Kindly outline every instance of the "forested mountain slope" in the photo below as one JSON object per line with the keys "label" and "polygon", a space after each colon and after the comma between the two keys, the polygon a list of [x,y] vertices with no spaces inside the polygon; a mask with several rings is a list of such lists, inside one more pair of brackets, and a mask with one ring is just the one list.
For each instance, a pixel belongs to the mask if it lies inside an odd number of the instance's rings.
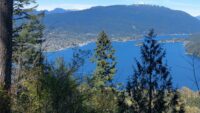
{"label": "forested mountain slope", "polygon": [[61,13],[48,13],[44,20],[48,33],[56,33],[58,37],[82,37],[89,36],[91,37],[96,36],[97,33],[104,30],[114,37],[121,36],[132,36],[135,34],[142,34],[151,28],[155,29],[157,33],[162,34],[188,33],[195,33],[200,31],[200,21],[196,18],[182,11],[172,10],[168,8],[158,6],[142,5],[132,5],[128,6],[124,5],[117,5],[113,6],[102,6],[94,7],[89,9],[78,11],[68,11]]}

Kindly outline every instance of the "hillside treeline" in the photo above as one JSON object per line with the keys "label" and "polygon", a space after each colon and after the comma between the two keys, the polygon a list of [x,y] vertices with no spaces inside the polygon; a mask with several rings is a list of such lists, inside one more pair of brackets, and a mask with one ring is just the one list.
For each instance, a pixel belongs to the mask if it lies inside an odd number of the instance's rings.
{"label": "hillside treeline", "polygon": [[190,55],[193,55],[199,57],[200,55],[200,45],[199,47],[200,41],[200,34],[195,34],[191,35],[189,39],[187,41],[186,46],[185,44],[186,50]]}

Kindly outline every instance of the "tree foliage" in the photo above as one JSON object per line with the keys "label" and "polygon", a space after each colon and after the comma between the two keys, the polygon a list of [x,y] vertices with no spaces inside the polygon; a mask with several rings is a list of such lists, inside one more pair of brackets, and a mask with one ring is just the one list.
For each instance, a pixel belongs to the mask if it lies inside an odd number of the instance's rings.
{"label": "tree foliage", "polygon": [[[129,96],[131,96],[137,104],[139,108],[137,112],[136,110],[135,112],[146,113],[158,113],[167,112],[171,111],[172,107],[172,105],[171,107],[172,102],[178,99],[178,95],[173,96],[176,91],[175,91],[172,86],[172,80],[167,66],[163,61],[164,56],[165,58],[165,51],[158,42],[154,39],[157,36],[154,34],[154,30],[150,30],[150,31],[146,37],[145,35],[145,39],[143,44],[141,47],[141,61],[136,61],[136,68],[134,69],[134,73],[132,79],[128,82],[127,89]],[[172,103],[174,104],[178,104],[177,102]]]}
{"label": "tree foliage", "polygon": [[117,92],[112,85],[113,76],[115,75],[116,69],[116,64],[115,57],[114,55],[115,51],[112,46],[111,42],[105,32],[101,32],[99,35],[99,36],[96,43],[96,47],[94,55],[92,59],[93,63],[97,64],[96,65],[96,68],[94,73],[90,80],[87,84],[84,89],[84,92],[88,92],[85,94],[87,94],[89,98],[85,101],[85,103],[88,108],[88,112],[91,113],[116,113],[118,108]]}
{"label": "tree foliage", "polygon": [[96,69],[94,75],[94,79],[98,79],[97,80],[93,82],[98,86],[105,86],[112,82],[114,76],[116,71],[116,63],[114,53],[115,55],[115,51],[112,46],[111,42],[108,37],[106,33],[104,31],[100,33],[96,43],[96,47],[93,59],[92,60],[96,65]]}
{"label": "tree foliage", "polygon": [[43,58],[42,43],[44,40],[42,39],[43,35],[43,30],[44,28],[41,22],[43,15],[44,14],[35,14],[32,12],[36,9],[36,4],[34,7],[35,1],[33,0],[15,0],[14,3],[14,16],[13,20],[14,24],[13,29],[14,29],[13,34],[13,75],[14,75],[13,80],[14,82],[12,90],[13,94],[13,111],[17,112],[18,113],[25,113],[23,112],[32,113],[36,113],[40,112],[42,108],[42,104],[40,101],[42,100],[40,96],[41,90],[41,84],[40,80],[43,75]]}

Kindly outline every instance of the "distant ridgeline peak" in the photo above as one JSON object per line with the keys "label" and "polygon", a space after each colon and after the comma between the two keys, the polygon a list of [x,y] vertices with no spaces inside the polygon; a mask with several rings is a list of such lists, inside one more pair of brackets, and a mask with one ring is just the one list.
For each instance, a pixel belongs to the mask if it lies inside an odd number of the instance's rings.
{"label": "distant ridgeline peak", "polygon": [[165,7],[149,5],[116,5],[112,6],[101,6],[93,7],[89,9],[73,11],[69,11],[65,10],[59,8],[48,12],[44,20],[44,24],[46,25],[47,33],[56,34],[54,37],[65,38],[71,38],[95,37],[99,32],[103,30],[107,32],[111,37],[115,37],[132,36],[135,34],[143,34],[147,31],[153,27],[158,34],[179,34],[186,33],[184,34],[194,33],[198,33],[200,30],[200,20],[182,11],[174,10]]}

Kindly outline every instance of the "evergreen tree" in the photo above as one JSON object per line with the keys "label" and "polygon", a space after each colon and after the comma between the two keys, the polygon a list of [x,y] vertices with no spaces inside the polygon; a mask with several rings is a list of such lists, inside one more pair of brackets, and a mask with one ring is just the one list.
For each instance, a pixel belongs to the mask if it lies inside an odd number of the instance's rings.
{"label": "evergreen tree", "polygon": [[95,64],[96,62],[96,69],[94,75],[94,79],[96,79],[95,84],[98,86],[105,86],[112,82],[113,78],[116,72],[116,64],[115,57],[114,55],[115,51],[112,46],[111,42],[108,37],[107,35],[104,31],[99,34],[99,38],[97,39],[95,52],[94,56],[92,60]]}
{"label": "evergreen tree", "polygon": [[31,112],[32,113],[37,112],[35,113],[41,112],[42,106],[42,99],[40,95],[41,91],[41,84],[40,80],[43,74],[43,62],[42,47],[42,43],[44,40],[42,38],[44,26],[41,24],[41,20],[43,16],[43,14],[36,14],[32,12],[35,10],[36,6],[30,8],[29,6],[31,6],[36,2],[33,0],[15,0],[14,3],[14,19],[13,46],[13,65],[14,63],[13,70],[13,75],[15,75],[14,83],[13,88],[13,110],[17,113],[27,112],[27,113]]}
{"label": "evergreen tree", "polygon": [[146,36],[143,44],[141,48],[141,54],[142,54],[141,58],[141,62],[136,60],[136,66],[137,66],[134,70],[134,74],[132,78],[132,80],[130,80],[128,91],[130,96],[136,101],[139,106],[139,112],[142,113],[159,113],[166,112],[170,111],[171,107],[171,99],[174,93],[173,92],[172,81],[169,70],[168,70],[167,66],[163,61],[163,60],[165,56],[165,51],[155,39],[153,39],[157,36],[154,34],[154,30],[150,30],[149,34]]}
{"label": "evergreen tree", "polygon": [[78,69],[80,65],[79,64],[79,58],[74,58],[72,62],[73,63],[71,63],[67,65],[65,64],[63,59],[58,59],[56,63],[52,65],[47,65],[47,67],[45,69],[45,75],[41,81],[42,81],[42,85],[43,91],[42,97],[44,98],[44,106],[43,111],[46,113],[84,113],[85,111],[85,109],[83,107],[83,103],[84,97],[80,92],[78,88],[79,85],[75,77],[74,78],[75,73]]}
{"label": "evergreen tree", "polygon": [[88,113],[116,113],[118,109],[117,91],[112,86],[112,81],[116,71],[116,66],[115,57],[114,55],[115,51],[112,46],[111,42],[105,32],[101,32],[99,35],[98,39],[97,39],[95,52],[94,56],[92,60],[96,65],[96,69],[93,76],[92,77],[90,82],[85,87],[83,91],[87,96],[88,94],[88,99],[86,100],[84,104],[86,105]]}
{"label": "evergreen tree", "polygon": [[34,13],[36,6],[29,8],[25,8],[27,7],[34,4],[36,2],[33,0],[15,0],[14,3],[14,30],[13,37],[14,35],[13,42],[13,59],[15,66],[16,71],[15,75],[18,76],[22,76],[22,73],[20,73],[24,70],[27,70],[37,66],[43,63],[42,50],[42,43],[44,42],[43,35],[43,31],[44,27],[41,23],[41,21],[43,17],[43,13],[34,14],[36,13]]}

